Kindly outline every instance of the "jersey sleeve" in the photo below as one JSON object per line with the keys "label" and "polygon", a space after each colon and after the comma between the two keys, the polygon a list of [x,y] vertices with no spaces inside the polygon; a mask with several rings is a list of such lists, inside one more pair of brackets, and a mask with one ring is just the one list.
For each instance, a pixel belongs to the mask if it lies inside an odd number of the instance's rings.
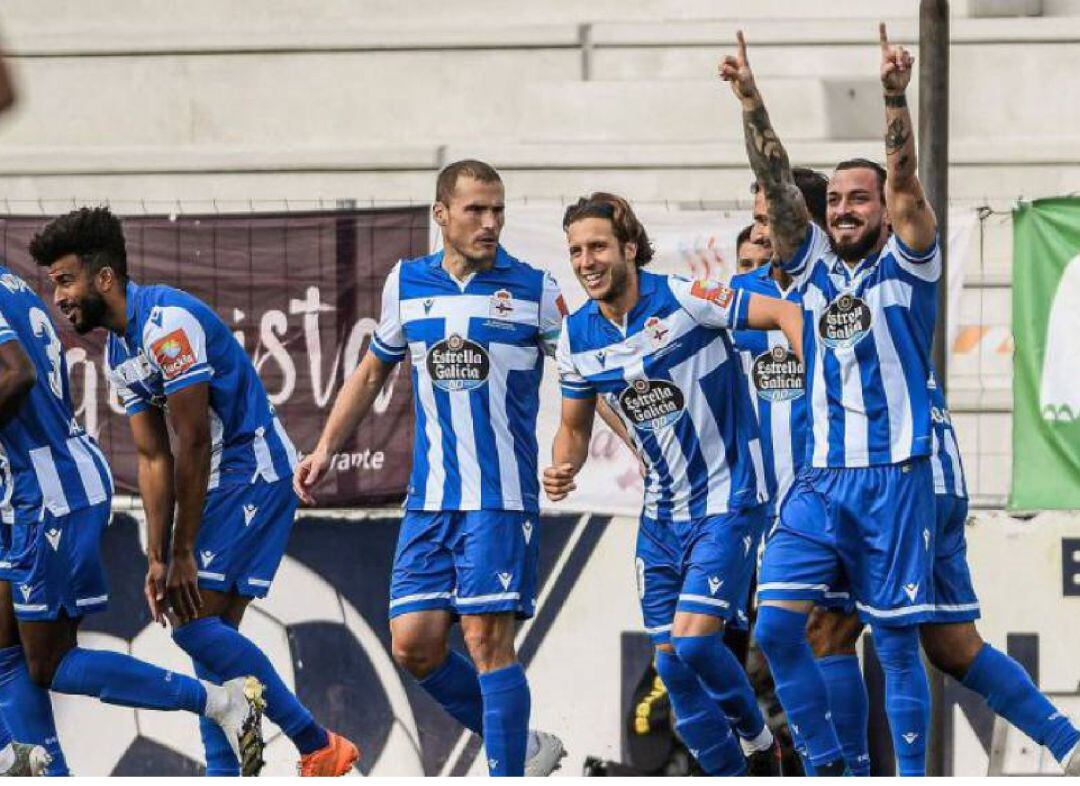
{"label": "jersey sleeve", "polygon": [[940,238],[936,235],[929,249],[922,253],[917,253],[904,244],[902,240],[894,233],[889,239],[882,255],[883,260],[891,258],[900,270],[925,282],[932,283],[939,280],[942,272],[942,259],[940,247]]}
{"label": "jersey sleeve", "polygon": [[674,277],[668,278],[671,291],[682,307],[694,321],[703,326],[720,329],[743,329],[747,327],[747,314],[751,293],[745,290],[731,287],[723,283],[710,280],[702,280],[690,281]]}
{"label": "jersey sleeve", "polygon": [[568,331],[563,330],[558,339],[558,344],[556,352],[556,360],[559,373],[561,390],[564,397],[584,399],[595,397],[596,391],[591,383],[581,375],[574,362],[570,346]]}
{"label": "jersey sleeve", "polygon": [[157,306],[153,311],[144,329],[143,342],[148,362],[162,373],[165,396],[170,395],[195,384],[209,382],[214,374],[208,360],[205,331],[195,315],[185,308],[178,306]]}
{"label": "jersey sleeve", "polygon": [[400,280],[401,262],[399,261],[391,270],[384,283],[382,295],[380,321],[370,343],[370,350],[383,362],[391,364],[401,362],[405,358],[407,345],[400,317]]}
{"label": "jersey sleeve", "polygon": [[781,266],[795,281],[796,286],[800,287],[803,282],[809,275],[816,261],[826,254],[830,249],[828,234],[814,222],[810,222],[803,242],[794,253],[790,259],[780,261]]}
{"label": "jersey sleeve", "polygon": [[1,344],[14,340],[18,340],[18,336],[12,328],[3,312],[3,306],[0,304],[0,344]]}
{"label": "jersey sleeve", "polygon": [[543,278],[541,298],[539,309],[539,330],[541,346],[547,356],[554,356],[557,350],[564,320],[567,314],[567,309],[558,284],[550,274],[545,272]]}
{"label": "jersey sleeve", "polygon": [[106,378],[116,391],[120,402],[129,418],[150,408],[151,402],[131,389],[113,369],[111,363],[106,362]]}

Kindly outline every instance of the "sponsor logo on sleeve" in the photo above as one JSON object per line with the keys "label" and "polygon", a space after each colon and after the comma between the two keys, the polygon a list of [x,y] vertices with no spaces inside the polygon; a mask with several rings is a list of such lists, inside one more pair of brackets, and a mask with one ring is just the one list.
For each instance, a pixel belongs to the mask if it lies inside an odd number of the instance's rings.
{"label": "sponsor logo on sleeve", "polygon": [[734,290],[718,282],[706,280],[698,280],[693,282],[691,289],[691,295],[709,301],[722,308],[726,308],[730,306],[734,297]]}
{"label": "sponsor logo on sleeve", "polygon": [[161,369],[166,380],[174,379],[196,365],[197,359],[184,329],[176,329],[151,345],[151,352]]}

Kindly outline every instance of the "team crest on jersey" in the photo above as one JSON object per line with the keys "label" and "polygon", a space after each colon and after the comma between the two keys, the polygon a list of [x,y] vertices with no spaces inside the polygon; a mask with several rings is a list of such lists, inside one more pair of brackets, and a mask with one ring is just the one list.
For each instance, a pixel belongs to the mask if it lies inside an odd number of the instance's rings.
{"label": "team crest on jersey", "polygon": [[7,289],[12,293],[20,291],[29,291],[29,287],[22,278],[12,273],[8,272],[0,275],[0,285]]}
{"label": "team crest on jersey", "polygon": [[763,399],[774,403],[796,399],[804,395],[805,389],[805,379],[803,365],[789,348],[777,345],[754,359],[751,370],[751,379],[758,396]]}
{"label": "team crest on jersey", "polygon": [[697,280],[693,282],[691,289],[691,295],[711,302],[722,308],[727,308],[732,302],[734,295],[734,290],[718,282],[707,280]]}
{"label": "team crest on jersey", "polygon": [[512,295],[507,289],[501,289],[492,294],[490,299],[489,312],[491,317],[497,319],[508,319],[514,310],[514,304]]}
{"label": "team crest on jersey", "polygon": [[670,381],[660,380],[638,379],[629,384],[620,394],[618,400],[620,406],[627,418],[635,427],[648,431],[657,431],[672,425],[682,416],[685,410],[685,397],[682,391]]}
{"label": "team crest on jersey", "polygon": [[161,369],[165,379],[170,380],[177,378],[196,364],[197,360],[186,333],[183,329],[176,329],[151,345],[151,351]]}
{"label": "team crest on jersey", "polygon": [[829,303],[819,320],[819,337],[830,348],[837,349],[853,347],[869,333],[873,321],[869,306],[861,298],[845,292]]}
{"label": "team crest on jersey", "polygon": [[647,318],[644,324],[644,329],[651,341],[654,347],[663,346],[670,331],[666,324],[658,316],[652,316]]}
{"label": "team crest on jersey", "polygon": [[426,358],[426,367],[433,384],[440,389],[451,392],[472,390],[484,384],[490,372],[490,362],[487,352],[480,344],[455,334],[435,344],[429,349]]}

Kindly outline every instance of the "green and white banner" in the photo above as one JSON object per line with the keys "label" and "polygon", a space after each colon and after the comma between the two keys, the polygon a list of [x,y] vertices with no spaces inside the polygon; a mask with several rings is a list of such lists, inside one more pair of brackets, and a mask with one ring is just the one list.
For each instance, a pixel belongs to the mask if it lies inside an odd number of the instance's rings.
{"label": "green and white banner", "polygon": [[1015,343],[1014,372],[1013,470],[1009,507],[1013,509],[1080,509],[1080,198],[1055,198],[1020,204],[1014,211],[1013,314],[1012,318]]}

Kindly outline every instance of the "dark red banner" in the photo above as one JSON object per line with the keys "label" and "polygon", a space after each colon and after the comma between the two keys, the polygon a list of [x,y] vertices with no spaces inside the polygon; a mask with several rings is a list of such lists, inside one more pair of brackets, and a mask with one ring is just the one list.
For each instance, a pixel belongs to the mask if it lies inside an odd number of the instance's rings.
{"label": "dark red banner", "polygon": [[[397,260],[428,253],[428,210],[424,208],[303,213],[124,218],[130,276],[137,284],[164,283],[180,288],[212,305],[252,359],[287,430],[300,452],[312,450],[344,378],[356,367],[378,322],[383,280]],[[399,500],[404,496],[410,467],[412,436],[411,386],[407,365],[397,368],[368,418],[334,461],[336,470],[317,493],[320,505],[330,507],[371,505]],[[112,464],[118,491],[136,493],[136,455],[123,411],[104,374],[104,331],[79,337],[55,308],[53,314],[65,346],[78,418],[96,435]],[[0,247],[7,265],[29,282],[51,305],[52,290],[44,271],[34,264],[27,250],[29,240],[49,219],[41,217],[0,217]]]}

